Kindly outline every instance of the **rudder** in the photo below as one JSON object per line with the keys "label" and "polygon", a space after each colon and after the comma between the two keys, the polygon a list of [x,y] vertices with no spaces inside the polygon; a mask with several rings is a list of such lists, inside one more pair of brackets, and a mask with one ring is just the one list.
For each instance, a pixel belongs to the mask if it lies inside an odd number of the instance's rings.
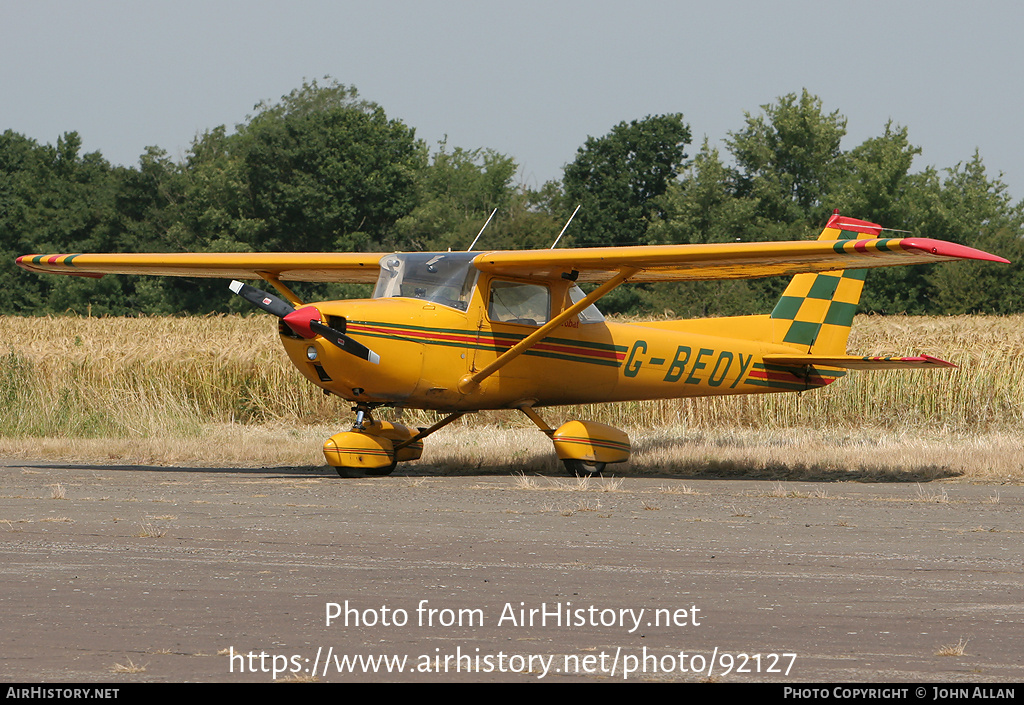
{"label": "rudder", "polygon": [[[772,322],[772,342],[788,345],[809,353],[832,355],[845,353],[851,325],[862,293],[866,269],[849,269],[818,273],[808,273],[795,275],[770,315]],[[873,239],[880,237],[881,225],[855,219],[842,217],[835,210],[818,240]]]}

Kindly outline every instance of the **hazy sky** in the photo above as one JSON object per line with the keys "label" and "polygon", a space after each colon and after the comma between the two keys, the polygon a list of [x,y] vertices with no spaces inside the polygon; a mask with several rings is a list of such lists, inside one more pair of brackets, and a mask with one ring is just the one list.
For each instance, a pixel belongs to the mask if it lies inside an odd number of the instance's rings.
{"label": "hazy sky", "polygon": [[762,105],[805,87],[848,118],[846,149],[882,132],[888,119],[909,128],[912,142],[924,149],[913,168],[947,167],[969,159],[978,148],[992,176],[1001,172],[1015,200],[1024,196],[1024,132],[1021,128],[1024,2],[781,2],[505,1],[219,2],[215,1],[0,2],[0,130],[11,129],[50,144],[64,131],[79,131],[87,151],[98,150],[112,162],[133,165],[148,144],[181,156],[199,131],[242,122],[260,100],[276,100],[308,79],[330,75],[414,128],[432,145],[446,135],[451,146],[492,148],[517,159],[523,180],[534,185],[558,177],[588,135],[603,135],[619,122],[658,113],[682,112],[694,132],[694,153],[705,135],[716,142],[743,125],[744,111],[757,113]]}

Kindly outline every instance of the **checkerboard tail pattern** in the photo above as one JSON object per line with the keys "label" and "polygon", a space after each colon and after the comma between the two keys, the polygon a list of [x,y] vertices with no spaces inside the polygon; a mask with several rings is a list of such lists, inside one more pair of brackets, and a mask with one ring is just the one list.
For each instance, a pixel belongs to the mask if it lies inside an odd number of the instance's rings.
{"label": "checkerboard tail pattern", "polygon": [[[773,325],[773,342],[789,345],[808,353],[823,354],[845,354],[850,329],[862,292],[866,270],[860,269],[795,275],[771,314]],[[841,217],[835,212],[818,239],[833,241],[851,239],[860,240],[880,238],[881,226],[864,221]]]}

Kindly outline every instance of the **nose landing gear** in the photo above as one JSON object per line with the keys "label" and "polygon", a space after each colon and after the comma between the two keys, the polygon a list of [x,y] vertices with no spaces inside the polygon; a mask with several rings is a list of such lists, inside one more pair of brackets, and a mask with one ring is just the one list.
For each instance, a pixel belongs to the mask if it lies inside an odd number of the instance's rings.
{"label": "nose landing gear", "polygon": [[361,403],[354,407],[356,418],[351,430],[335,434],[325,442],[323,451],[328,464],[335,468],[341,477],[350,477],[353,471],[362,470],[367,476],[389,476],[395,469],[398,463],[416,460],[421,457],[423,449],[422,439],[465,414],[467,412],[454,412],[429,428],[423,429],[413,429],[402,424],[374,419],[371,413],[375,406]]}

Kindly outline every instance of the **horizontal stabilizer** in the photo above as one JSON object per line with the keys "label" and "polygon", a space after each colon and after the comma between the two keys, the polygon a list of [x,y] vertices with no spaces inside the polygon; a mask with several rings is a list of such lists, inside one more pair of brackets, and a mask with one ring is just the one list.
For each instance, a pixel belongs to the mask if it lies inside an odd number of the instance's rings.
{"label": "horizontal stabilizer", "polygon": [[818,366],[864,370],[931,368],[956,368],[955,364],[927,355],[912,357],[882,357],[842,355],[838,356],[816,355],[800,355],[770,354],[763,357],[765,363],[783,366]]}

